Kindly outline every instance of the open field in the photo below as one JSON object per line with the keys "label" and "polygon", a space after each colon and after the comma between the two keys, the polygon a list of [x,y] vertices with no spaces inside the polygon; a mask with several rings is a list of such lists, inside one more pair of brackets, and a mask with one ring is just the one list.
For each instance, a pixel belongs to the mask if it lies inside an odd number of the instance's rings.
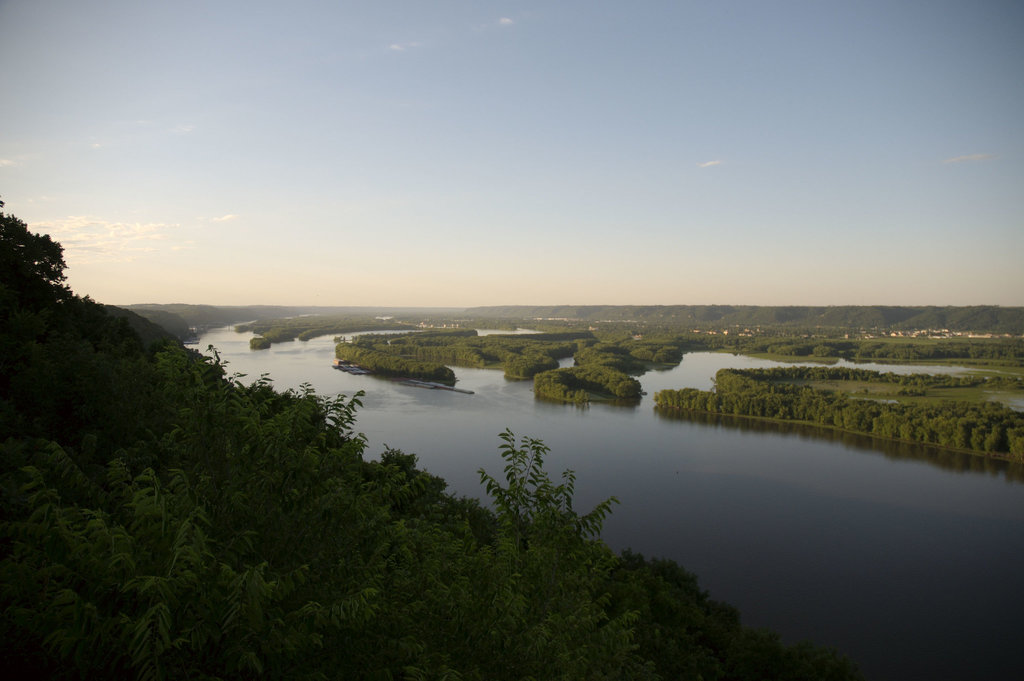
{"label": "open field", "polygon": [[[940,366],[963,367],[970,370],[969,375],[992,377],[997,376],[1009,376],[1024,377],[1024,367],[1013,365],[1012,361],[976,358],[930,359],[917,360],[880,358],[863,359],[862,363],[915,366]],[[828,366],[838,363],[842,358],[836,357],[796,356],[765,352],[752,352],[748,353],[739,353],[750,357],[786,363],[799,364],[813,363]],[[734,353],[734,350],[722,349],[718,352]],[[848,360],[855,364],[860,363],[856,360]]]}
{"label": "open field", "polygon": [[785,381],[793,385],[806,385],[818,390],[846,393],[853,397],[910,404],[926,404],[947,401],[960,401],[978,403],[989,401],[999,402],[1012,406],[1024,399],[1024,389],[1016,390],[1002,388],[995,390],[983,385],[964,387],[933,387],[908,389],[901,386],[883,383],[854,380],[849,381],[830,380],[826,381]]}

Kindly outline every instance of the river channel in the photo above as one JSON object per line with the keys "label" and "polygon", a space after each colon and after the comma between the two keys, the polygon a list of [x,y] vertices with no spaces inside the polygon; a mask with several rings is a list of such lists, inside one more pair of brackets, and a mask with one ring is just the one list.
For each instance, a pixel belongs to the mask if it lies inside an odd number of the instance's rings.
{"label": "river channel", "polygon": [[[788,643],[806,639],[841,650],[855,660],[868,679],[1015,679],[1020,671],[1020,624],[1024,615],[1024,480],[1020,467],[951,452],[766,423],[659,416],[653,408],[653,393],[664,388],[708,388],[718,367],[775,366],[776,362],[718,353],[689,353],[677,368],[638,377],[648,394],[635,406],[592,405],[585,408],[535,401],[529,381],[507,381],[500,371],[454,367],[459,387],[474,391],[474,395],[409,387],[371,376],[352,375],[331,369],[334,347],[331,337],[277,344],[265,351],[249,351],[249,335],[222,328],[202,335],[200,347],[215,346],[229,373],[242,373],[246,382],[267,373],[280,391],[307,383],[323,395],[364,393],[355,428],[368,438],[367,458],[376,457],[386,445],[419,455],[419,466],[444,478],[456,494],[483,497],[478,469],[501,477],[498,434],[508,428],[518,435],[540,438],[552,449],[546,467],[554,477],[568,467],[578,473],[576,507],[584,511],[613,494],[620,502],[606,522],[602,537],[612,548],[671,558],[695,573],[711,596],[739,607],[746,625],[773,627]],[[923,367],[887,367],[883,370],[922,371]]]}

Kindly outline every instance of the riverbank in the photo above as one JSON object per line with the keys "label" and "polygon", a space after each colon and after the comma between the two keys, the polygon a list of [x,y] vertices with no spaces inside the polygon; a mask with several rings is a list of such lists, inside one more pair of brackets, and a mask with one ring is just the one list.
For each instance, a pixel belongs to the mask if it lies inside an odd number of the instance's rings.
{"label": "riverbank", "polygon": [[766,369],[721,369],[716,373],[714,390],[664,389],[655,394],[655,404],[662,407],[811,424],[824,427],[836,427],[869,435],[950,448],[1015,461],[1024,461],[1024,414],[997,403],[975,397],[975,401],[938,399],[935,394],[944,391],[964,391],[985,386],[1019,388],[1017,381],[1010,379],[983,380],[971,377],[885,374],[860,369],[795,366]]}
{"label": "riverbank", "polygon": [[664,414],[690,414],[719,417],[757,423],[769,423],[790,426],[805,427],[808,435],[812,437],[818,436],[816,431],[827,431],[870,438],[876,440],[914,446],[924,446],[952,453],[1016,464],[1024,464],[1024,457],[1007,453],[983,452],[967,448],[961,448],[907,439],[879,435],[869,432],[820,423],[808,420],[789,419],[731,413],[727,412],[656,405],[655,411]]}

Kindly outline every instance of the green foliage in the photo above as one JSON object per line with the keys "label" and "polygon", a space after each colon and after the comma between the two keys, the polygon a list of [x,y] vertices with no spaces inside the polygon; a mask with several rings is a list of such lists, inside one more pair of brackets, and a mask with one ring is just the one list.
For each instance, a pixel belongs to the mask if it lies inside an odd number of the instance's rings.
{"label": "green foliage", "polygon": [[641,384],[628,373],[643,373],[646,369],[645,361],[653,361],[656,356],[664,360],[682,356],[677,346],[662,342],[656,343],[639,343],[633,340],[620,340],[581,344],[574,355],[576,366],[551,370],[536,375],[534,379],[534,392],[537,397],[571,403],[582,404],[596,398],[603,399],[636,400],[642,395]]}
{"label": "green foliage", "polygon": [[480,337],[472,330],[461,330],[454,332],[427,332],[358,339],[357,344],[371,347],[377,351],[412,359],[479,368],[500,365],[509,379],[527,379],[542,371],[558,368],[558,358],[570,357],[578,348],[578,341],[592,342],[594,337],[588,332],[545,334],[505,335],[497,334]]}
{"label": "green foliage", "polygon": [[542,372],[557,369],[559,365],[558,360],[540,352],[530,352],[521,354],[515,354],[511,353],[504,358],[503,366],[506,377],[514,379],[525,379],[533,377]]}
{"label": "green foliage", "polygon": [[[679,626],[679,612],[690,612],[694,580],[659,579],[657,564],[622,564],[597,537],[614,498],[581,515],[572,508],[576,476],[567,471],[556,485],[542,468],[549,449],[538,440],[501,434],[504,482],[480,471],[495,511],[445,493],[445,481],[418,470],[414,456],[387,449],[377,462],[364,460],[365,438],[354,431],[358,399],[320,397],[307,387],[278,393],[265,377],[248,386],[226,376],[219,363],[170,343],[147,354],[125,321],[110,319],[101,306],[63,293],[53,272],[42,267],[35,282],[2,289],[0,374],[0,633],[5,643],[5,667],[19,678],[255,679],[640,679],[669,678],[677,669],[698,670],[707,678],[734,678],[759,660],[778,657],[775,648],[739,628],[731,609],[697,600],[701,615]],[[777,678],[790,678],[821,652],[782,657]]]}
{"label": "green foliage", "polygon": [[339,343],[336,347],[336,355],[339,359],[346,360],[380,375],[420,379],[454,385],[456,379],[453,370],[441,364],[407,359],[397,355],[381,351],[370,346],[353,343]]}
{"label": "green foliage", "polygon": [[641,396],[641,386],[637,380],[618,370],[602,364],[592,364],[544,372],[534,377],[534,392],[536,396],[565,402],[586,403],[592,399],[592,394],[602,395],[614,399],[635,400]]}
{"label": "green foliage", "polygon": [[[527,379],[533,377],[535,394],[541,397],[567,402],[584,403],[598,395],[606,399],[636,400],[641,394],[640,383],[627,374],[645,372],[648,362],[678,362],[681,357],[681,346],[669,340],[640,342],[632,339],[598,342],[590,331],[537,334],[477,336],[473,330],[453,332],[427,332],[358,338],[354,343],[338,345],[338,356],[385,375],[414,376],[411,367],[416,366],[427,373],[437,371],[436,364],[463,366],[481,368],[500,364],[509,379]],[[577,366],[570,369],[559,369],[558,359],[574,356]],[[435,364],[428,368],[414,362]]]}
{"label": "green foliage", "polygon": [[629,348],[621,344],[602,342],[591,346],[582,348],[574,354],[574,358],[577,366],[601,366],[624,374],[635,373],[642,373],[645,368],[642,362],[632,355]]}
{"label": "green foliage", "polygon": [[578,382],[570,369],[566,368],[540,373],[534,377],[534,393],[536,397],[563,402],[582,404],[589,402],[590,396],[587,390]]}
{"label": "green foliage", "polygon": [[691,389],[659,391],[654,398],[658,407],[797,421],[884,437],[1024,459],[1024,414],[991,402],[942,401],[937,403],[896,404],[856,398],[845,393],[785,382],[789,380],[862,380],[910,387],[921,386],[973,384],[984,379],[924,375],[902,376],[845,368],[786,367],[774,369],[742,370],[722,369],[716,375],[716,386],[714,392]]}
{"label": "green foliage", "polygon": [[634,628],[637,654],[651,662],[661,679],[793,679],[812,680],[861,678],[854,664],[834,651],[804,643],[787,646],[782,644],[778,635],[766,630],[741,627],[739,613],[731,606],[713,600],[699,587],[696,577],[672,561],[661,559],[645,560],[643,556],[625,550],[616,566],[608,585],[612,612],[636,611],[638,615]]}
{"label": "green foliage", "polygon": [[795,358],[841,358],[853,361],[874,362],[940,362],[961,361],[972,364],[993,364],[1009,366],[1024,366],[1024,338],[880,338],[842,339],[781,336],[773,333],[753,336],[694,335],[688,340],[692,346],[707,349],[725,349],[750,354],[764,353]]}
{"label": "green foliage", "polygon": [[612,553],[596,538],[615,498],[603,501],[587,514],[579,515],[572,506],[576,475],[566,470],[559,484],[552,482],[542,466],[549,449],[537,439],[525,438],[518,443],[511,432],[502,433],[501,455],[505,462],[504,484],[481,469],[480,478],[494,504],[498,527],[491,581],[498,583],[493,595],[496,607],[491,626],[498,626],[511,657],[500,678],[642,678],[649,675],[644,665],[632,655],[630,627],[635,618],[631,612],[609,617],[605,609],[604,584],[616,562]]}
{"label": "green foliage", "polygon": [[253,332],[262,338],[267,348],[273,343],[293,341],[297,338],[303,342],[316,337],[337,335],[371,331],[389,330],[405,327],[412,328],[410,324],[388,320],[382,320],[371,317],[329,316],[312,315],[285,318],[267,319],[235,326],[238,332]]}
{"label": "green foliage", "polygon": [[0,211],[0,308],[7,308],[15,303],[25,310],[37,310],[67,298],[70,293],[63,283],[66,278],[64,271],[63,247],[48,236],[30,233],[24,222],[18,218]]}

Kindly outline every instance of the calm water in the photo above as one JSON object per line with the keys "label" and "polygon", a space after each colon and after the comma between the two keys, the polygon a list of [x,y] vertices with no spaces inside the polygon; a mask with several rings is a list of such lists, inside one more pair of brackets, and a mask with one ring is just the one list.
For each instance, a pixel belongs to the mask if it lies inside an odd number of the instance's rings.
{"label": "calm water", "polygon": [[[773,627],[790,643],[804,638],[837,648],[854,658],[869,679],[1006,679],[1019,674],[1019,622],[1024,613],[1024,476],[1020,468],[942,451],[763,423],[658,416],[653,409],[652,394],[662,388],[708,387],[717,368],[773,366],[775,362],[717,353],[689,353],[677,368],[639,377],[648,394],[637,406],[580,408],[534,401],[530,382],[507,382],[499,371],[455,368],[459,387],[475,390],[474,395],[411,388],[368,376],[353,376],[330,368],[334,342],[329,338],[275,345],[268,351],[250,352],[247,335],[225,330],[205,334],[200,346],[215,345],[231,372],[271,376],[280,390],[309,382],[321,394],[365,392],[356,427],[369,438],[369,456],[376,456],[386,444],[419,455],[420,466],[445,478],[455,493],[482,496],[477,469],[501,474],[497,434],[505,430],[542,439],[553,449],[546,467],[555,476],[567,467],[578,472],[576,507],[584,510],[611,494],[620,499],[602,535],[611,546],[674,559],[696,574],[713,597],[739,606],[747,625]],[[882,370],[925,371],[924,367],[886,367]]]}

